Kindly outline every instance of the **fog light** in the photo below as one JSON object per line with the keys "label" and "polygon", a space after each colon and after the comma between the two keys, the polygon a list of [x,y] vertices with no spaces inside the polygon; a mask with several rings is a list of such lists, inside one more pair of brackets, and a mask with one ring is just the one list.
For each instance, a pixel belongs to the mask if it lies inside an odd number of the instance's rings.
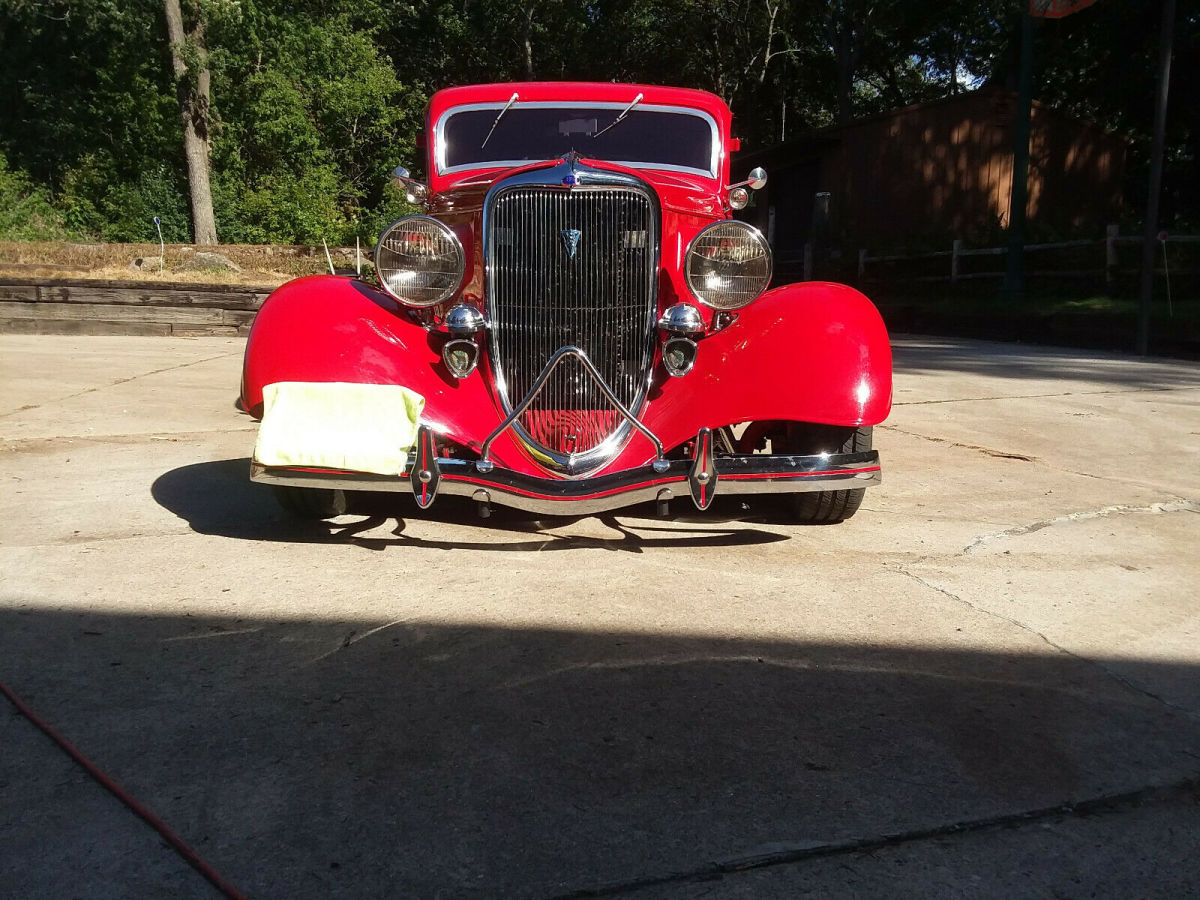
{"label": "fog light", "polygon": [[450,340],[444,345],[442,353],[444,362],[453,376],[459,379],[465,378],[473,372],[478,362],[479,348],[473,340],[467,339]]}
{"label": "fog light", "polygon": [[694,337],[703,333],[704,329],[704,323],[699,311],[696,307],[688,304],[677,304],[665,310],[658,322],[658,327],[669,335],[677,336]]}
{"label": "fog light", "polygon": [[682,377],[691,371],[695,361],[698,347],[693,340],[683,337],[675,337],[666,342],[663,349],[663,360],[665,368],[672,377]]}
{"label": "fog light", "polygon": [[485,319],[478,309],[468,304],[457,304],[448,311],[445,320],[445,325],[447,330],[456,337],[466,337],[474,334],[486,327]]}

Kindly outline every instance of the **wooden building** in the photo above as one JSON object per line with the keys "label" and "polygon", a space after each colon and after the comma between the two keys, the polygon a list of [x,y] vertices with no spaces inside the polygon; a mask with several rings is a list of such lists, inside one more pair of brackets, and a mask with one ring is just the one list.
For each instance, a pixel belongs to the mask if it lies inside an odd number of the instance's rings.
{"label": "wooden building", "polygon": [[[767,234],[779,258],[798,259],[807,241],[830,248],[899,249],[948,244],[955,236],[973,243],[995,242],[1008,217],[1013,163],[1013,129],[1016,95],[1000,89],[984,89],[906,108],[809,133],[775,147],[737,154],[732,162],[736,181],[755,165],[768,170],[768,184],[742,216]],[[1106,224],[1119,217],[1126,140],[1036,102],[1032,114],[1028,214],[1031,230],[1073,236],[1102,235]]]}

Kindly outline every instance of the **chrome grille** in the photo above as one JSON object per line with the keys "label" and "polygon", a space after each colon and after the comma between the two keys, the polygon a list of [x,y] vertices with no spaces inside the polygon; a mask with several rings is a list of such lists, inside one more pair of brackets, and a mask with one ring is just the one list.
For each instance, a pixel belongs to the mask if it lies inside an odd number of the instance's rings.
{"label": "chrome grille", "polygon": [[[509,410],[522,400],[555,351],[570,344],[584,350],[623,405],[632,410],[641,402],[652,358],[658,237],[657,207],[650,192],[628,187],[576,187],[569,190],[555,186],[525,185],[497,190],[488,209],[489,308],[497,381]],[[620,429],[624,421],[583,368],[575,360],[566,360],[553,374],[520,423],[524,436],[542,448],[564,456],[591,452]]]}

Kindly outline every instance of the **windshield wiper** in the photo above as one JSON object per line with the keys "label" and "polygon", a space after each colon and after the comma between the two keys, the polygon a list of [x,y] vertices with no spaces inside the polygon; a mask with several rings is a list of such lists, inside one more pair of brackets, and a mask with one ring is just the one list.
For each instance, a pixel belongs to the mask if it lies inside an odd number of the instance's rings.
{"label": "windshield wiper", "polygon": [[499,122],[508,111],[518,100],[518,93],[514,92],[506,104],[500,111],[493,123],[490,130],[481,144],[480,149],[484,148],[495,130]]}
{"label": "windshield wiper", "polygon": [[628,115],[641,101],[644,95],[639,92],[629,105],[608,125],[604,128],[592,135],[593,140],[625,119]]}

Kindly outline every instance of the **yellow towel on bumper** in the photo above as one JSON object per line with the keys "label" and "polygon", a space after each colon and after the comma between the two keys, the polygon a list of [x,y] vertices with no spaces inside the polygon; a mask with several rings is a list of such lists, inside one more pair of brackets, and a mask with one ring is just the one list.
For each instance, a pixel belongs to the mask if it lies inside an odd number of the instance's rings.
{"label": "yellow towel on bumper", "polygon": [[403,386],[345,383],[278,382],[265,386],[263,414],[253,457],[260,465],[326,468],[388,475],[403,474],[408,451],[415,444],[419,418],[426,402],[421,395]]}

